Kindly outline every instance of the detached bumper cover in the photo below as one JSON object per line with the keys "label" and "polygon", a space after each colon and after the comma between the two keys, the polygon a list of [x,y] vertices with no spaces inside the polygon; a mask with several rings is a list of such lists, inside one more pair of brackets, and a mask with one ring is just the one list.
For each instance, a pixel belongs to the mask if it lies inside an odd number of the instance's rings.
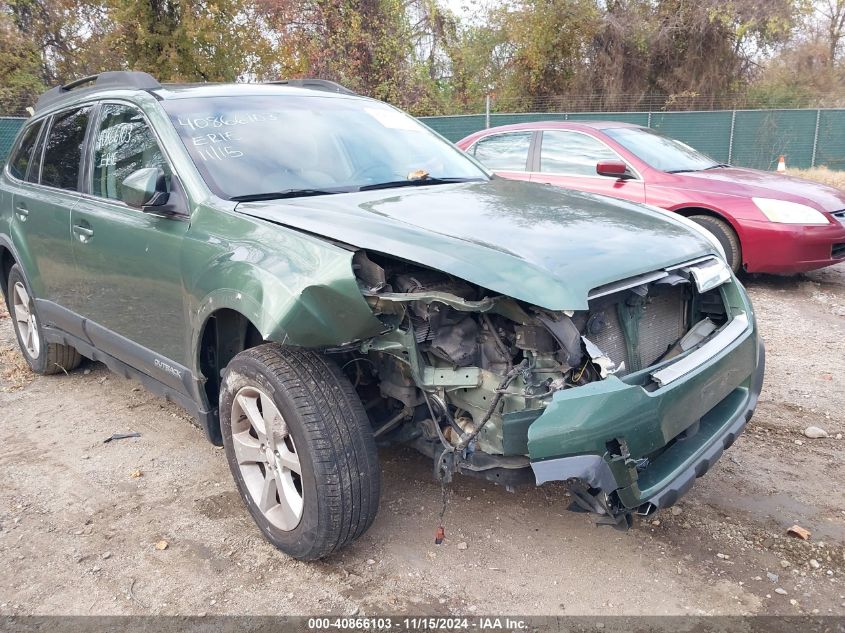
{"label": "detached bumper cover", "polygon": [[619,379],[612,376],[602,381],[557,393],[544,412],[528,429],[528,446],[537,485],[554,480],[579,479],[590,487],[614,495],[620,506],[632,510],[648,502],[658,507],[672,506],[692,485],[696,477],[703,475],[733,443],[753,414],[763,382],[765,352],[751,319],[745,331],[695,369],[654,390],[644,388],[655,368]]}

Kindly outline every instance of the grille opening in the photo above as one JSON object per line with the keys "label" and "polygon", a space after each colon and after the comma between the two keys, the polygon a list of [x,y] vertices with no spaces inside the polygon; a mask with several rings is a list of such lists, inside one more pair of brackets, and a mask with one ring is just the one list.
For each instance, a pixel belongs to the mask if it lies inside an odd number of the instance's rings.
{"label": "grille opening", "polygon": [[845,243],[839,243],[833,245],[832,250],[832,258],[841,258],[845,257]]}
{"label": "grille opening", "polygon": [[718,328],[728,320],[727,310],[719,287],[700,295],[691,283],[666,284],[652,283],[598,298],[590,302],[588,312],[583,319],[583,334],[617,365],[616,375],[621,377],[629,373],[650,367],[661,361],[696,323],[708,317]]}

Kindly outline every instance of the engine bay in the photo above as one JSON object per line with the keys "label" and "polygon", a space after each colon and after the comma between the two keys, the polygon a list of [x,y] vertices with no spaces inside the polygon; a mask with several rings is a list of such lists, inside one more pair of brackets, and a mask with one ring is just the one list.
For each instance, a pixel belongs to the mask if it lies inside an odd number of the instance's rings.
{"label": "engine bay", "polygon": [[552,311],[509,298],[438,271],[376,253],[356,251],[352,265],[363,296],[386,328],[380,336],[333,350],[364,403],[380,444],[406,443],[433,457],[439,477],[445,470],[474,472],[495,480],[527,466],[527,427],[540,415],[556,391],[574,389],[614,376],[635,381],[649,391],[660,387],[643,371],[682,355],[702,344],[730,319],[724,297],[706,269],[707,262],[697,268],[681,267],[602,286],[590,294],[588,310]]}

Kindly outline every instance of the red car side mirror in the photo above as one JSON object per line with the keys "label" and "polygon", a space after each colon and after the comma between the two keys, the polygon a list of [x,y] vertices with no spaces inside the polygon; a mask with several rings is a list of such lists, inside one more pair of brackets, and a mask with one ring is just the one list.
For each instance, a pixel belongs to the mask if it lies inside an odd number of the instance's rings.
{"label": "red car side mirror", "polygon": [[596,173],[602,176],[613,177],[619,179],[628,179],[634,177],[632,173],[628,170],[628,166],[623,161],[599,161],[596,166]]}

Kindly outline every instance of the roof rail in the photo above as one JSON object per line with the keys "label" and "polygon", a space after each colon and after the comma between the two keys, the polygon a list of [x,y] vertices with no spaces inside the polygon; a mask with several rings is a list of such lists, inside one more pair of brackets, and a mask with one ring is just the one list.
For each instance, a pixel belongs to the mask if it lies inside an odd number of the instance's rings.
{"label": "roof rail", "polygon": [[[72,90],[77,89],[76,95],[81,90],[88,92],[112,88],[120,88],[144,90],[150,90],[162,88],[157,80],[146,72],[120,71],[110,71],[77,79],[66,84],[52,88],[40,96],[36,104],[35,109],[36,113],[66,98]],[[86,84],[93,84],[83,89]]]}
{"label": "roof rail", "polygon": [[304,78],[306,79],[284,79],[266,82],[267,84],[284,85],[308,89],[319,90],[351,95],[357,94],[355,92],[333,81],[318,79]]}

